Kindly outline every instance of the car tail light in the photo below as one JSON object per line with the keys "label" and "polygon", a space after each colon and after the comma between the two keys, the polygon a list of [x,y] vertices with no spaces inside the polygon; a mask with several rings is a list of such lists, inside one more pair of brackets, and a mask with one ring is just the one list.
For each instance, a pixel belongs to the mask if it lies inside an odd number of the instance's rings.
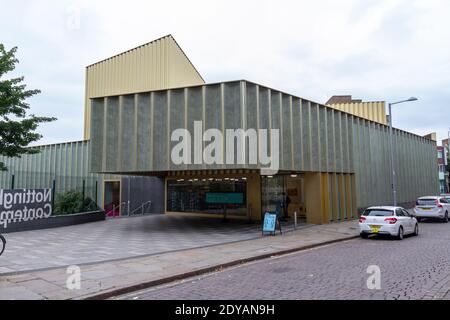
{"label": "car tail light", "polygon": [[359,223],[364,223],[366,221],[366,217],[362,216],[361,216],[359,220]]}
{"label": "car tail light", "polygon": [[439,208],[443,208],[443,205],[439,203],[439,200],[436,200],[436,206]]}
{"label": "car tail light", "polygon": [[391,218],[387,218],[383,221],[390,223],[388,224],[396,224],[397,220],[398,222],[397,218],[392,217]]}

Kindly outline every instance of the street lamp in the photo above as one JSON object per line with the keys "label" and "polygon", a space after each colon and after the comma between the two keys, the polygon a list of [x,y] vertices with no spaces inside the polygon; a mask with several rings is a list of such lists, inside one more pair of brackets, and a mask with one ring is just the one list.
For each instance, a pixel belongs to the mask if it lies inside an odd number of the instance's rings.
{"label": "street lamp", "polygon": [[394,149],[393,141],[392,112],[392,105],[394,105],[409,102],[417,101],[418,99],[414,97],[411,97],[410,99],[404,100],[392,103],[389,103],[389,127],[390,153],[391,163],[392,181],[393,203],[394,206],[397,206],[397,199],[396,180],[396,174],[394,162]]}

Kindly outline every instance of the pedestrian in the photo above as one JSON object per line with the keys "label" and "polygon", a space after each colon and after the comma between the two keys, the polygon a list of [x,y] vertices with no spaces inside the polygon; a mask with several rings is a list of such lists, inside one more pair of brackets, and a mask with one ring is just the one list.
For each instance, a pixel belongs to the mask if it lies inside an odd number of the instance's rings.
{"label": "pedestrian", "polygon": [[285,218],[288,219],[289,215],[289,211],[288,209],[291,202],[291,197],[290,199],[289,195],[286,196],[285,205],[286,206],[285,213]]}

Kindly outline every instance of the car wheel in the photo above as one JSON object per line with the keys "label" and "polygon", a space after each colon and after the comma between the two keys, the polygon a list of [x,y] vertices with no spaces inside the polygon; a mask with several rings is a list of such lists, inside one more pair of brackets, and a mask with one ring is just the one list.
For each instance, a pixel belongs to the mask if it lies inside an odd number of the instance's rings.
{"label": "car wheel", "polygon": [[443,220],[444,223],[448,223],[449,221],[448,213],[447,211]]}
{"label": "car wheel", "polygon": [[399,240],[403,240],[404,236],[404,234],[403,227],[400,227],[398,232],[397,239]]}
{"label": "car wheel", "polygon": [[368,239],[369,235],[366,233],[362,233],[360,234],[361,238],[366,239]]}
{"label": "car wheel", "polygon": [[422,222],[422,218],[416,217],[418,218],[416,218],[418,222]]}
{"label": "car wheel", "polygon": [[418,236],[419,234],[419,227],[417,223],[414,230],[414,236]]}

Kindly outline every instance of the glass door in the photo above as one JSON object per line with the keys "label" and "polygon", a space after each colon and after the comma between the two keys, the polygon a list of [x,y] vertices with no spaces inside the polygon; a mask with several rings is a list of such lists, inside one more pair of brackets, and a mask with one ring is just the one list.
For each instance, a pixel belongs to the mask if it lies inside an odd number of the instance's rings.
{"label": "glass door", "polygon": [[107,217],[113,217],[121,215],[120,200],[120,181],[104,181],[104,209]]}

